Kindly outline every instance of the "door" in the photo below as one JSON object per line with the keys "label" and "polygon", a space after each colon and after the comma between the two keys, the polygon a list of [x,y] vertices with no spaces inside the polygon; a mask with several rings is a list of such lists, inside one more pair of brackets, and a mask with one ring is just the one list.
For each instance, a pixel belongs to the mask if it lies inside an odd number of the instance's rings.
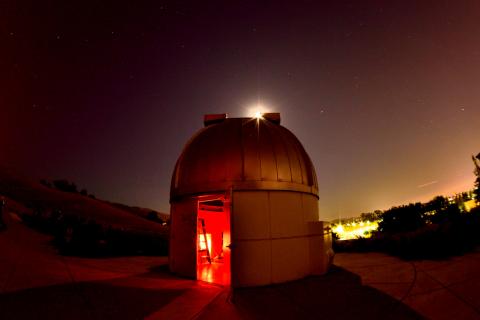
{"label": "door", "polygon": [[172,204],[171,209],[171,228],[169,252],[169,260],[170,270],[174,273],[195,279],[197,275],[196,272],[196,240],[195,236],[197,231],[197,199],[193,197],[192,198],[188,198],[176,203]]}
{"label": "door", "polygon": [[223,194],[202,196],[198,198],[197,221],[197,279],[208,282],[224,285],[230,285],[231,268],[230,255],[230,230],[230,200]]}

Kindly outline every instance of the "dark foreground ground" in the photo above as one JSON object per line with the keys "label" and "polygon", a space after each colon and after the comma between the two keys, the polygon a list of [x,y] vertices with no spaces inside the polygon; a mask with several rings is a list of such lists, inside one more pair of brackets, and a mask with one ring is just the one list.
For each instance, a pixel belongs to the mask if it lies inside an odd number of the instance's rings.
{"label": "dark foreground ground", "polygon": [[332,272],[325,276],[309,278],[280,285],[231,291],[215,285],[177,278],[169,274],[166,267],[167,259],[163,257],[137,257],[94,259],[59,256],[49,244],[50,237],[36,232],[24,226],[15,215],[7,214],[8,230],[0,232],[0,319],[218,319],[291,319],[295,318],[312,319],[415,319],[424,317],[442,319],[480,319],[480,253],[473,253],[447,261],[429,262],[406,262],[381,254],[338,254]]}

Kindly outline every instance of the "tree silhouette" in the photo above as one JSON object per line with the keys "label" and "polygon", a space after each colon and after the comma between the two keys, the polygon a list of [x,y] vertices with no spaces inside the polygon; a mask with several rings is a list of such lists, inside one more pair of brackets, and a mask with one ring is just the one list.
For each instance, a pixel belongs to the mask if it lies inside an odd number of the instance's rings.
{"label": "tree silhouette", "polygon": [[57,180],[53,180],[53,186],[57,189],[61,191],[66,192],[76,193],[78,192],[77,187],[74,182],[69,182],[68,180],[64,179],[59,179]]}
{"label": "tree silhouette", "polygon": [[424,226],[425,224],[424,213],[424,209],[421,203],[411,203],[408,205],[396,207],[393,207],[385,211],[382,216],[382,220],[379,224],[379,232],[396,233],[414,231]]}
{"label": "tree silhouette", "polygon": [[475,201],[480,202],[480,153],[475,156],[475,158],[472,154],[472,161],[474,162],[475,168],[474,172],[476,176],[474,192]]}
{"label": "tree silhouette", "polygon": [[442,196],[436,196],[435,198],[425,204],[425,212],[432,211],[437,212],[442,210],[446,208],[449,204],[448,199]]}

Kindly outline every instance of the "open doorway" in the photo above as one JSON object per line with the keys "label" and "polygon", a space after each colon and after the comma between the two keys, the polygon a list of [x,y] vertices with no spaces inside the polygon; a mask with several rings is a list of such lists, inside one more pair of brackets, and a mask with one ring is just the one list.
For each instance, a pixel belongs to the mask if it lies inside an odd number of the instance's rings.
{"label": "open doorway", "polygon": [[227,198],[223,195],[213,195],[209,196],[203,196],[198,199],[197,220],[197,279],[203,281],[225,285],[230,285],[230,204]]}

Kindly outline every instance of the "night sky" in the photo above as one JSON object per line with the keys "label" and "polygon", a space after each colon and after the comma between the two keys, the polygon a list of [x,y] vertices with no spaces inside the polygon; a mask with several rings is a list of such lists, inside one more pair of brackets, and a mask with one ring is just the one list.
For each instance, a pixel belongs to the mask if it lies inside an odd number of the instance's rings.
{"label": "night sky", "polygon": [[247,116],[251,107],[261,103],[264,111],[281,112],[283,124],[300,139],[315,165],[319,182],[321,217],[326,220],[348,216],[472,188],[474,179],[471,155],[480,151],[480,1],[264,1],[252,2],[238,1],[146,2],[56,1],[3,1],[0,5],[0,163],[34,177],[68,178],[103,199],[147,207],[167,212],[170,181],[175,162],[185,143],[203,124],[203,115],[209,113],[227,113],[231,116]]}

